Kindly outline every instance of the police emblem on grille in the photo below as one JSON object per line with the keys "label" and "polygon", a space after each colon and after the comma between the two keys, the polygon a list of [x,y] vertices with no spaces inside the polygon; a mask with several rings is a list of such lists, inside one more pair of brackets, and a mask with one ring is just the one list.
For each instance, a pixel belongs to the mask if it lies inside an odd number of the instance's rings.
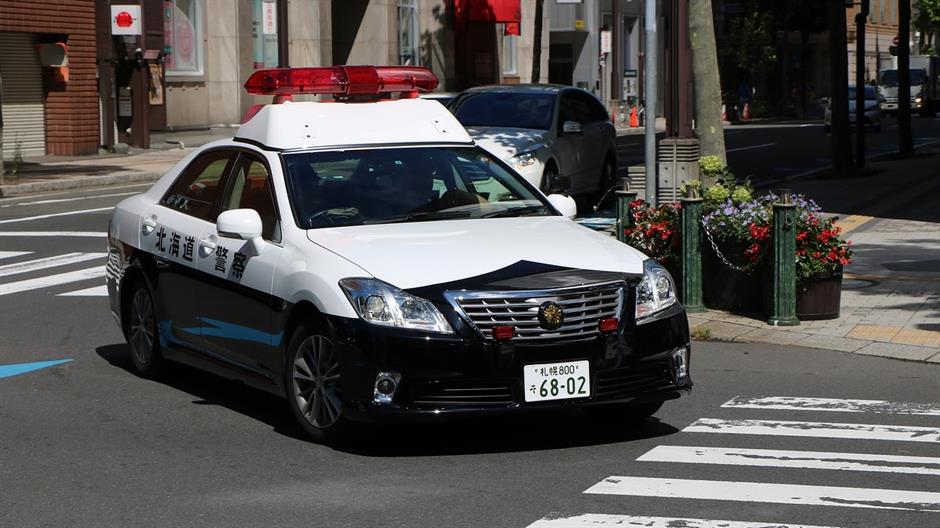
{"label": "police emblem on grille", "polygon": [[538,313],[538,320],[541,327],[547,330],[556,330],[562,326],[564,321],[564,313],[561,307],[557,304],[548,300],[540,305]]}

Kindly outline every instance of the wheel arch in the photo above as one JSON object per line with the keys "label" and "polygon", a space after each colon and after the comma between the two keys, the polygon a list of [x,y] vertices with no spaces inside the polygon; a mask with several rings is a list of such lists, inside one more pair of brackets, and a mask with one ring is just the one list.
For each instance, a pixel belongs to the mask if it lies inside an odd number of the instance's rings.
{"label": "wheel arch", "polygon": [[[141,281],[145,283],[150,290],[154,292],[156,285],[156,267],[152,257],[148,255],[135,256],[123,271],[118,288],[120,323],[122,333],[127,339],[127,309],[129,305],[129,296],[131,291],[130,287],[137,281]],[[159,307],[157,311],[159,314]]]}

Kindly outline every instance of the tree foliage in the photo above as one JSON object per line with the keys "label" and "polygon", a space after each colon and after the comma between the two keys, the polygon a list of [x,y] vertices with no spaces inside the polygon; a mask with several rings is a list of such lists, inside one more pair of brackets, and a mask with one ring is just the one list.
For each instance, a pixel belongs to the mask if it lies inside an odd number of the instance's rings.
{"label": "tree foliage", "polygon": [[776,49],[769,43],[768,36],[773,30],[773,16],[772,11],[765,9],[760,0],[747,0],[744,4],[743,12],[729,21],[730,52],[738,67],[744,70],[753,72],[764,69],[774,64],[778,58]]}
{"label": "tree foliage", "polygon": [[935,37],[940,31],[940,0],[914,0],[912,7],[913,13],[913,25],[920,33],[920,41],[918,46],[921,54],[930,54],[934,52],[933,45]]}

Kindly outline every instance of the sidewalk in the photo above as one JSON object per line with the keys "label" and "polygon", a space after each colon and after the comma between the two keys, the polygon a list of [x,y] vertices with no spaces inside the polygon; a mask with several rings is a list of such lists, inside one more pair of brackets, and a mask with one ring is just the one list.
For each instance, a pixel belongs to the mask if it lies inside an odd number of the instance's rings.
{"label": "sidewalk", "polygon": [[126,154],[105,154],[78,157],[56,156],[44,156],[26,159],[17,176],[4,175],[4,184],[0,186],[0,197],[4,197],[70,189],[155,181],[196,147],[209,142],[234,135],[235,128],[224,128],[153,134],[151,138],[151,150],[132,149]]}
{"label": "sidewalk", "polygon": [[[690,314],[690,324],[696,337],[719,341],[759,342],[838,350],[860,354],[940,363],[940,222],[940,211],[930,204],[940,203],[940,153],[909,160],[883,161],[870,164],[874,176],[855,181],[842,179],[808,180],[792,184],[793,190],[815,198],[826,211],[839,214],[842,226],[855,251],[854,262],[845,269],[840,318],[833,320],[804,322],[794,327],[772,327],[760,319],[711,310],[701,314]],[[914,183],[915,175],[931,174],[935,177]]]}

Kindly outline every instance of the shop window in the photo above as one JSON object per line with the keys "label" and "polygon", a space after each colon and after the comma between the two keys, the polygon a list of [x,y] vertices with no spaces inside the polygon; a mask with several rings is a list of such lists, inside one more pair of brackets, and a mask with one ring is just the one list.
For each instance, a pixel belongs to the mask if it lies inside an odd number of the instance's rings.
{"label": "shop window", "polygon": [[203,0],[164,0],[164,33],[166,49],[165,67],[168,75],[203,75],[203,38]]}
{"label": "shop window", "polygon": [[518,74],[518,43],[519,35],[506,34],[505,25],[501,23],[502,43],[502,57],[501,62],[503,74],[514,75]]}
{"label": "shop window", "polygon": [[277,0],[252,0],[252,63],[254,69],[278,67],[278,34],[277,11]]}
{"label": "shop window", "polygon": [[420,37],[419,30],[417,0],[398,0],[399,47],[400,65],[416,66],[420,65],[419,51],[420,47]]}

